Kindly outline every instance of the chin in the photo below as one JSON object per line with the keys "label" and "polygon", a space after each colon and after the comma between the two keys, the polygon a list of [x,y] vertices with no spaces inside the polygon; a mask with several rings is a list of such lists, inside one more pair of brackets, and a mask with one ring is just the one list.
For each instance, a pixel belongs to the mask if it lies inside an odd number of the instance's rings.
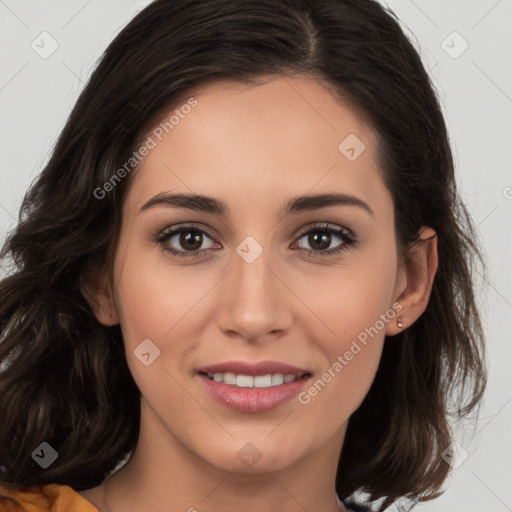
{"label": "chin", "polygon": [[267,439],[262,438],[261,441],[255,440],[253,443],[248,435],[244,440],[240,441],[230,438],[227,445],[223,446],[216,445],[216,450],[212,451],[210,447],[205,447],[203,459],[212,465],[224,471],[236,473],[252,474],[273,472],[281,470],[297,462],[300,455],[296,447],[286,448],[276,437],[275,442],[271,442]]}

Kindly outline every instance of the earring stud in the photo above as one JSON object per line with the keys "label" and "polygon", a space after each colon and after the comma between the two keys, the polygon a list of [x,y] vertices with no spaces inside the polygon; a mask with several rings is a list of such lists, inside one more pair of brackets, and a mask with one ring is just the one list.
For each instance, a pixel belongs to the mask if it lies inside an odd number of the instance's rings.
{"label": "earring stud", "polygon": [[397,319],[397,325],[399,329],[403,328],[403,323],[401,317],[400,317],[398,318]]}

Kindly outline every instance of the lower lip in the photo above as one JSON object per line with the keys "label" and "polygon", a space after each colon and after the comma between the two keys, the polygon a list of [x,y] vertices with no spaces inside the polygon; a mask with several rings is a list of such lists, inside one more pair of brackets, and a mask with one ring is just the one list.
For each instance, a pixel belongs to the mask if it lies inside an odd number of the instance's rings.
{"label": "lower lip", "polygon": [[266,388],[243,388],[225,384],[210,380],[206,375],[200,374],[198,375],[205,384],[207,390],[214,399],[223,405],[235,410],[243,412],[251,412],[255,413],[269,411],[290,400],[299,393],[305,384],[309,377],[304,377],[298,380],[280,385]]}

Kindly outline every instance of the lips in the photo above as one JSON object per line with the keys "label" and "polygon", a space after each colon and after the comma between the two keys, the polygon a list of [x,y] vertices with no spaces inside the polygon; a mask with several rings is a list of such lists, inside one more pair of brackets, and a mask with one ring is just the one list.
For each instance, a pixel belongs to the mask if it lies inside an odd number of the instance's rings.
{"label": "lips", "polygon": [[223,405],[240,412],[264,412],[273,409],[290,400],[299,393],[311,375],[308,370],[284,363],[273,361],[264,361],[257,363],[252,363],[241,361],[230,361],[201,368],[197,372],[207,391],[212,398]]}

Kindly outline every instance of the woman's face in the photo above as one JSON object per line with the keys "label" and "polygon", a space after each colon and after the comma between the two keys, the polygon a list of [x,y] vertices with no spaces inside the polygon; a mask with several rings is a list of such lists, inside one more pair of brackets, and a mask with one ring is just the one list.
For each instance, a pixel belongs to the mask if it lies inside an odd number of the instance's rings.
{"label": "woman's face", "polygon": [[[344,104],[313,78],[273,78],[260,86],[221,81],[195,90],[189,107],[179,107],[173,122],[150,133],[149,152],[136,172],[124,204],[122,229],[114,263],[114,290],[117,319],[121,324],[129,367],[142,395],[141,437],[158,440],[153,449],[182,448],[205,462],[229,471],[244,472],[280,469],[321,451],[337,462],[347,421],[368,392],[378,366],[385,334],[396,334],[397,300],[406,282],[397,258],[392,197],[384,184],[376,161],[376,134]],[[337,200],[309,199],[319,195],[338,195]],[[171,198],[177,194],[191,196],[189,200]],[[297,381],[286,382],[295,371]]]}

